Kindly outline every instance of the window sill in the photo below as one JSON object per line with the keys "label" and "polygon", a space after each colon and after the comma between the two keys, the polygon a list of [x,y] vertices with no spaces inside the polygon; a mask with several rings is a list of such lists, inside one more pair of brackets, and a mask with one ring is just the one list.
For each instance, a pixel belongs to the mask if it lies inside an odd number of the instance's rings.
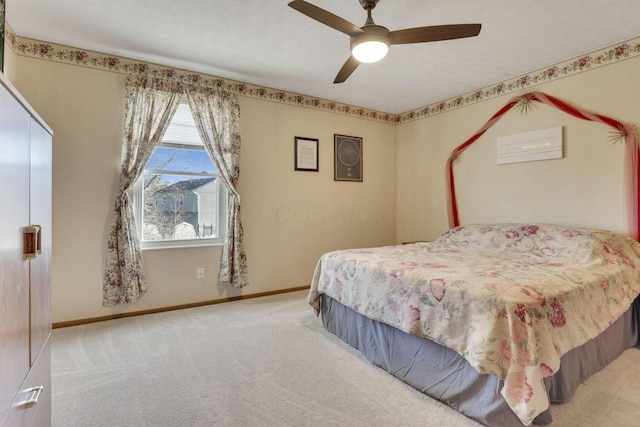
{"label": "window sill", "polygon": [[222,247],[224,242],[200,243],[178,244],[171,242],[171,243],[149,246],[145,246],[141,245],[141,249],[143,252],[147,251],[151,251],[171,249],[190,249],[197,248],[218,247]]}

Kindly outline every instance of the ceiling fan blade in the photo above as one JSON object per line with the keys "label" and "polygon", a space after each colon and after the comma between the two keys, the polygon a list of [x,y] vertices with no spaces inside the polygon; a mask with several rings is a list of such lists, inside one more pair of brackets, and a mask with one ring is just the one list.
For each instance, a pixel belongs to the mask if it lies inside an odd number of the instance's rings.
{"label": "ceiling fan blade", "polygon": [[348,35],[353,35],[363,33],[363,30],[346,20],[325,10],[307,2],[302,0],[294,0],[287,5],[313,19]]}
{"label": "ceiling fan blade", "polygon": [[477,36],[481,28],[481,24],[460,24],[456,25],[447,25],[420,27],[394,31],[389,33],[391,44],[402,44],[426,42],[438,41]]}
{"label": "ceiling fan blade", "polygon": [[343,83],[355,70],[359,65],[361,63],[352,56],[350,56],[344,64],[338,73],[333,83]]}

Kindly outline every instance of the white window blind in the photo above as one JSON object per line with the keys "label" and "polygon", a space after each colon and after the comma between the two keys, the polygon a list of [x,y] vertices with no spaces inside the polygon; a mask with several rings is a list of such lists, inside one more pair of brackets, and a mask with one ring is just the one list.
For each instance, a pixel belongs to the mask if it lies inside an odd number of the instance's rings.
{"label": "white window blind", "polygon": [[181,102],[162,140],[163,143],[168,143],[203,146],[188,104]]}

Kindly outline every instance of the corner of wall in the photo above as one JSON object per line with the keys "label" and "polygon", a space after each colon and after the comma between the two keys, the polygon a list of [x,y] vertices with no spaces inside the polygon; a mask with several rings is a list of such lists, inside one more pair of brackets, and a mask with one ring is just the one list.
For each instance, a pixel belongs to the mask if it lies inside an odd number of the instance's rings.
{"label": "corner of wall", "polygon": [[11,83],[15,85],[16,75],[16,55],[12,48],[12,45],[9,41],[10,37],[15,36],[9,25],[5,23],[4,53],[3,64],[3,73],[8,79]]}

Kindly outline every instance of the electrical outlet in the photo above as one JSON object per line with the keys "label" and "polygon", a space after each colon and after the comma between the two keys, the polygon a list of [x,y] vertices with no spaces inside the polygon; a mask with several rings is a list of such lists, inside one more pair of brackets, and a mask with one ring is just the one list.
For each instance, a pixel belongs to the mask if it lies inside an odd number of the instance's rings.
{"label": "electrical outlet", "polygon": [[196,277],[199,281],[200,280],[204,279],[205,271],[205,269],[201,267],[202,268],[197,268],[196,273]]}

